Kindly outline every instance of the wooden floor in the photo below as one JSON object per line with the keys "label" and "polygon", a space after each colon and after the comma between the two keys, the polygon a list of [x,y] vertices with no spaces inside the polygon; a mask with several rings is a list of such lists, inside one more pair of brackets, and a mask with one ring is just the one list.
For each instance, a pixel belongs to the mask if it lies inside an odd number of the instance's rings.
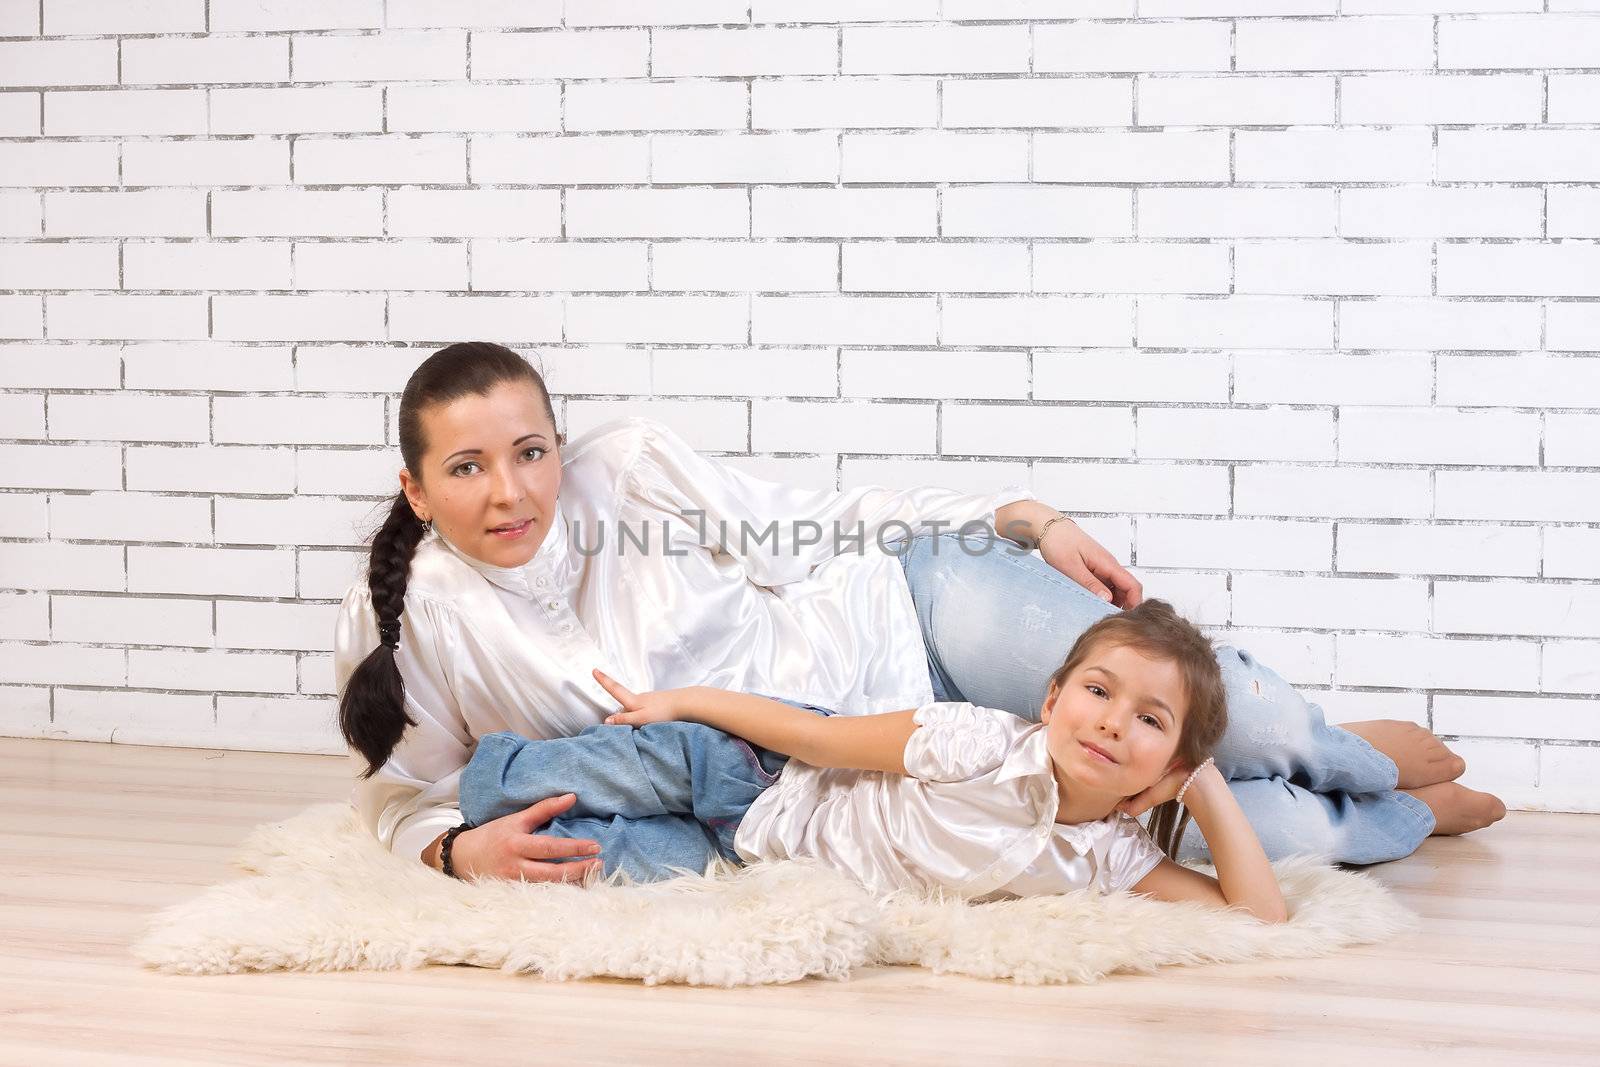
{"label": "wooden floor", "polygon": [[628,982],[547,983],[464,966],[409,972],[174,977],[147,970],[127,952],[149,913],[235,875],[226,860],[250,827],[347,794],[346,762],[329,757],[0,739],[0,855],[0,1064],[467,1064],[693,1062],[698,1063],[895,1063],[1318,1064],[1322,1063],[1595,1064],[1600,1036],[1600,816],[1513,813],[1503,824],[1466,839],[1431,839],[1417,855],[1372,870],[1424,918],[1420,931],[1396,941],[1315,960],[1166,969],[1158,975],[1115,977],[1096,986],[1032,987],[937,976],[918,969],[876,968],[848,981],[735,990],[643,986]]}

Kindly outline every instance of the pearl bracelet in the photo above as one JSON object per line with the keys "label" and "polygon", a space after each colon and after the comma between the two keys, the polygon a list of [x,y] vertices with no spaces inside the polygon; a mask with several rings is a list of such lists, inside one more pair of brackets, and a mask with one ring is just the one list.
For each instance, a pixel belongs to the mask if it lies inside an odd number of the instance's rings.
{"label": "pearl bracelet", "polygon": [[1181,805],[1187,791],[1196,778],[1206,766],[1214,763],[1214,758],[1209,757],[1195,768],[1183,783],[1176,795],[1175,800]]}

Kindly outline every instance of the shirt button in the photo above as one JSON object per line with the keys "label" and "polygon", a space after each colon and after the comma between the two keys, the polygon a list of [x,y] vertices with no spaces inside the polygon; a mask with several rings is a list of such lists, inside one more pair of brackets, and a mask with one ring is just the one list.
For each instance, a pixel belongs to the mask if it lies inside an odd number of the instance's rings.
{"label": "shirt button", "polygon": [[558,630],[564,635],[568,635],[572,633],[574,628],[571,623],[563,623]]}
{"label": "shirt button", "polygon": [[543,577],[536,578],[536,586],[540,588],[546,588],[549,584],[547,579]]}
{"label": "shirt button", "polygon": [[562,605],[561,600],[551,600],[546,605],[549,610],[556,611],[560,609]]}

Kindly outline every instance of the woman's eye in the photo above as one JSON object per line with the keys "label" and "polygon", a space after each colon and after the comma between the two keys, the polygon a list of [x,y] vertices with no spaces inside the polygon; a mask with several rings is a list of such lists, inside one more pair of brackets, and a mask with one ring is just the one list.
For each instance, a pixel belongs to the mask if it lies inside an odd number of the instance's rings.
{"label": "woman's eye", "polygon": [[[536,460],[546,454],[547,449],[537,446],[531,446],[523,452],[524,457],[531,457]],[[531,454],[537,453],[536,456]]]}
{"label": "woman's eye", "polygon": [[469,468],[474,469],[478,468],[478,464],[472,461],[461,463],[451,471],[453,475],[461,476],[469,472]]}

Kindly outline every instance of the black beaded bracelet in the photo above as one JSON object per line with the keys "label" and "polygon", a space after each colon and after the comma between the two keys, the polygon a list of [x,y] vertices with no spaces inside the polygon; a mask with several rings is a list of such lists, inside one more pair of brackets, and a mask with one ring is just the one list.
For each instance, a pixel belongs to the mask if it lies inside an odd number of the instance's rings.
{"label": "black beaded bracelet", "polygon": [[469,823],[464,822],[447,831],[442,841],[440,850],[442,871],[446,876],[457,877],[452,864],[452,848],[455,838],[463,831],[471,828]]}

